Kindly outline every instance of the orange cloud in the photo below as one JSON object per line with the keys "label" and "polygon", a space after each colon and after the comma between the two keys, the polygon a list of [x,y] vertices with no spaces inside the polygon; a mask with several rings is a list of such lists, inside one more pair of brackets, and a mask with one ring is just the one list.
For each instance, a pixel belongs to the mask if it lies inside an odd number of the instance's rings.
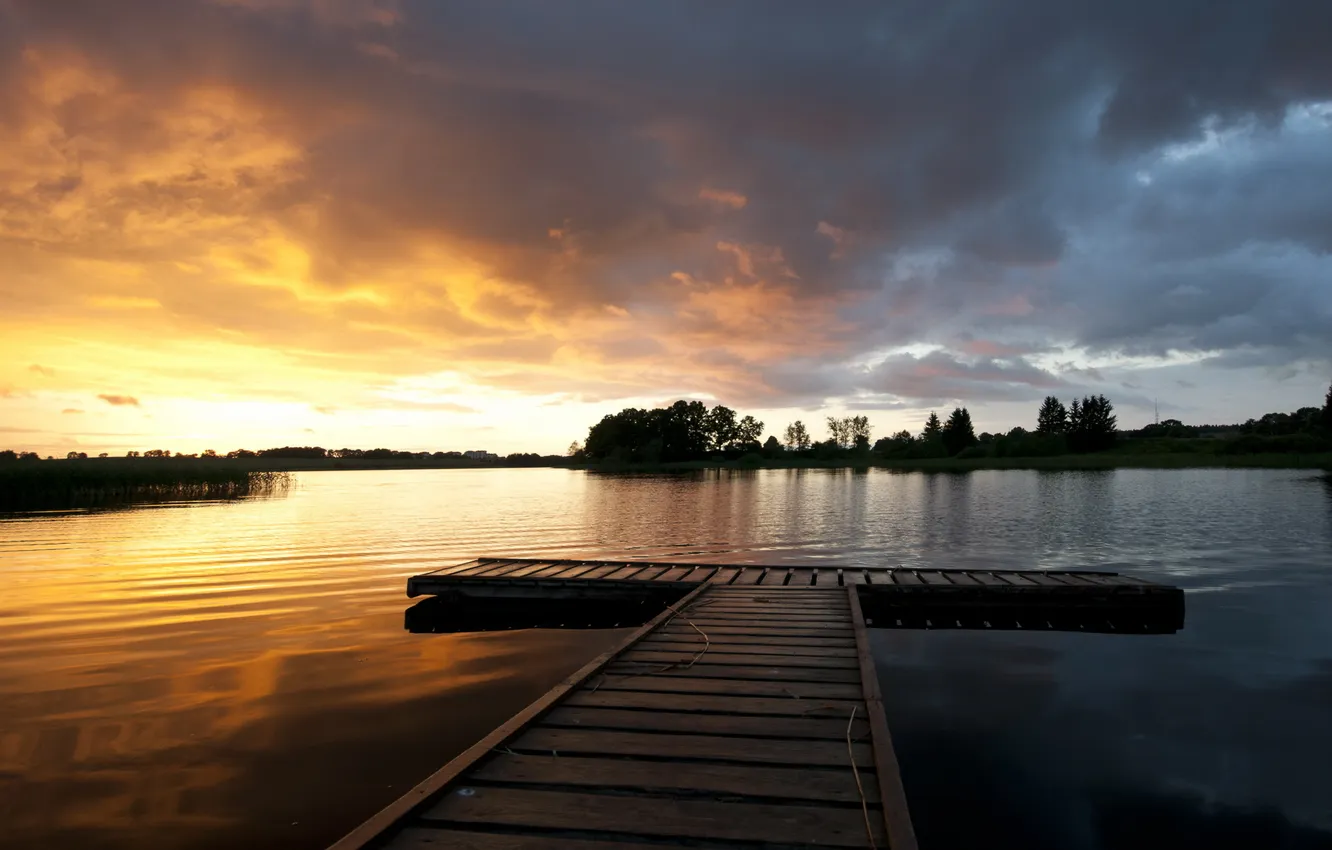
{"label": "orange cloud", "polygon": [[705,188],[699,191],[699,199],[712,201],[718,204],[735,209],[742,209],[748,204],[748,199],[742,194],[733,191]]}
{"label": "orange cloud", "polygon": [[138,399],[132,396],[112,394],[99,394],[98,398],[113,406],[131,406],[138,407],[140,403]]}

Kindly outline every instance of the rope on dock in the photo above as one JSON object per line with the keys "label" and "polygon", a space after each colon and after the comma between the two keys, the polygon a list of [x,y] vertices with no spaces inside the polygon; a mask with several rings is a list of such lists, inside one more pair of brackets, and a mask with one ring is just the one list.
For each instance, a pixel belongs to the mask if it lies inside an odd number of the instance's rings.
{"label": "rope on dock", "polygon": [[868,811],[868,805],[859,774],[852,743],[851,733],[852,727],[858,706],[853,706],[846,730],[846,741],[854,777],[862,805],[862,810],[868,839],[872,850],[877,850],[870,818]]}

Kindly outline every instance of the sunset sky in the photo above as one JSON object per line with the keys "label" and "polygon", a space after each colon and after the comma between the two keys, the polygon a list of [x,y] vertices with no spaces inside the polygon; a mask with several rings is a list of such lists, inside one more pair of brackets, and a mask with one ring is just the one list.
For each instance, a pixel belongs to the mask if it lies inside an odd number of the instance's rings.
{"label": "sunset sky", "polygon": [[0,446],[49,454],[166,448],[185,452],[279,445],[560,452],[606,412],[690,396],[755,414],[776,435],[788,421],[865,412],[879,436],[920,425],[928,410],[968,404],[980,432],[1032,426],[1041,397],[1106,393],[1128,428],[1162,417],[1222,423],[1323,402],[1332,363],[1332,3],[1054,0],[851,2],[553,2],[357,0],[0,0]]}

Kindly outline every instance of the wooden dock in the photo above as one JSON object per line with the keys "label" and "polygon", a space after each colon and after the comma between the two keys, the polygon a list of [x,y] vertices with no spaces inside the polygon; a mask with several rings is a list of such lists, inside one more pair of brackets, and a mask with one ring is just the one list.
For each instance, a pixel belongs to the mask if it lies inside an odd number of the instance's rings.
{"label": "wooden dock", "polygon": [[683,597],[335,845],[333,850],[449,848],[472,850],[602,850],[672,846],[723,848],[863,847],[914,850],[916,844],[883,710],[856,586],[753,586],[697,581]]}
{"label": "wooden dock", "polygon": [[469,631],[506,628],[640,626],[615,648],[594,660],[339,842],[332,850],[459,848],[463,850],[602,850],[672,846],[737,850],[858,847],[915,850],[916,844],[867,639],[867,627],[1073,630],[1119,633],[1169,633],[1183,627],[1185,599],[1180,589],[1106,572],[877,569],[482,558],[410,578],[408,596],[428,595],[405,613],[411,631]]}
{"label": "wooden dock", "polygon": [[612,623],[614,612],[668,604],[701,584],[729,587],[836,589],[855,586],[869,625],[876,628],[949,628],[1055,630],[1115,633],[1173,633],[1184,625],[1184,597],[1181,589],[1115,573],[1087,571],[928,570],[908,568],[823,568],[778,566],[482,558],[410,578],[407,596],[430,595],[442,600],[416,610],[407,620],[412,631],[478,630],[559,625],[583,620]]}

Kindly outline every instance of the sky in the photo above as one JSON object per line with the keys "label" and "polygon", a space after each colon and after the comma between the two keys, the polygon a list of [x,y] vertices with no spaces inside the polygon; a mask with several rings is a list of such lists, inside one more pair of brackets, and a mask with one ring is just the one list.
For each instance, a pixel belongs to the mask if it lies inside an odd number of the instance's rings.
{"label": "sky", "polygon": [[371,448],[561,452],[606,412],[693,397],[756,415],[773,435],[800,418],[819,436],[826,415],[867,414],[878,436],[920,425],[930,410],[967,405],[980,432],[1033,426],[1041,398],[1107,394],[1126,428],[1163,418],[1220,424],[1321,403],[1332,371],[1332,4],[1324,0],[1254,2],[1037,0],[550,2],[485,0],[0,0],[0,445],[47,454],[307,445]]}

